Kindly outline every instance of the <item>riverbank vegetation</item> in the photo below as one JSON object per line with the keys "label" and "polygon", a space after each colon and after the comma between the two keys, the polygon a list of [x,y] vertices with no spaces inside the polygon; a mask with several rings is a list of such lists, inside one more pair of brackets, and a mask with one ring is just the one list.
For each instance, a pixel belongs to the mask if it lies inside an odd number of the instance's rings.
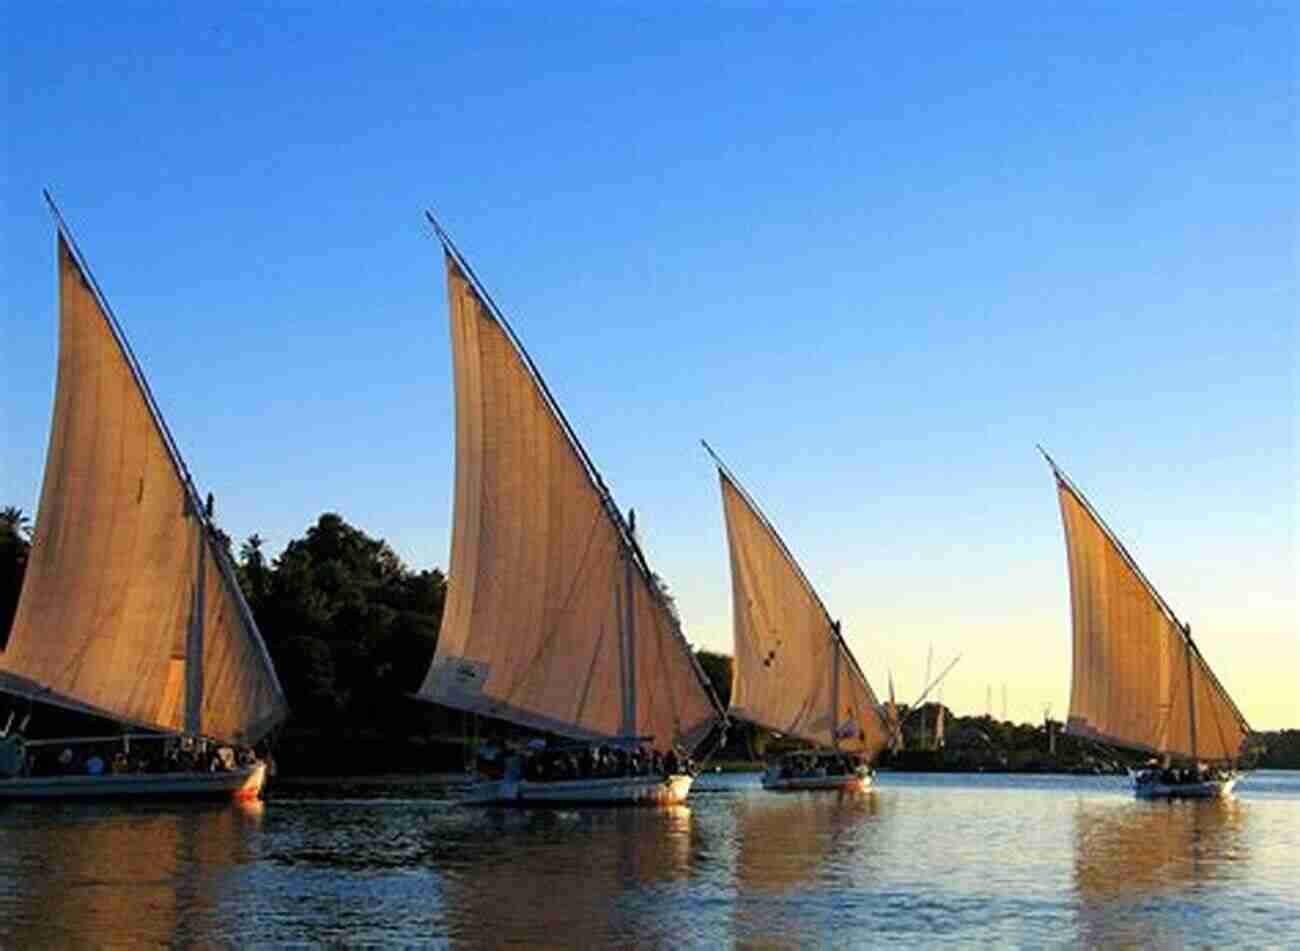
{"label": "riverbank vegetation", "polygon": [[[446,595],[446,577],[440,569],[410,569],[382,539],[373,538],[335,513],[325,513],[274,557],[268,557],[261,538],[253,534],[235,549],[229,538],[221,535],[267,646],[293,713],[275,737],[275,753],[283,772],[297,775],[459,770],[470,760],[477,738],[501,727],[412,698],[432,659]],[[1061,723],[1015,724],[986,716],[962,717],[943,707],[943,744],[935,737],[941,706],[930,702],[915,712],[902,705],[904,749],[882,753],[882,768],[949,770],[1109,772],[1136,763],[1135,759],[1061,733]],[[0,508],[0,650],[7,640],[22,583],[32,535],[31,519],[18,508]],[[758,767],[765,757],[798,746],[791,740],[747,724],[734,724],[714,757],[731,768]],[[1264,768],[1300,769],[1300,729],[1253,735],[1254,762]],[[716,652],[697,651],[697,657],[724,708],[730,700],[732,658]],[[45,709],[32,722],[36,734],[57,735],[89,729],[66,722],[72,715]]]}

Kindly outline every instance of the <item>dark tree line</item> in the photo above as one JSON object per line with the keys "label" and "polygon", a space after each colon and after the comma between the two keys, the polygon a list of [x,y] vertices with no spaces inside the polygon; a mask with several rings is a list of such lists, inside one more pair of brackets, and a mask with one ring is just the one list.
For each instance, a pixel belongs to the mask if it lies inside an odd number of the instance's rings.
{"label": "dark tree line", "polygon": [[344,719],[354,725],[383,720],[394,699],[416,691],[429,664],[436,642],[446,590],[445,576],[438,570],[410,570],[383,540],[372,538],[336,514],[326,513],[300,538],[293,539],[279,556],[267,561],[261,538],[255,533],[242,544],[236,564],[240,582],[273,660],[297,722],[326,726]]}
{"label": "dark tree line", "polygon": [[[269,559],[260,536],[250,535],[233,557],[239,581],[264,638],[292,710],[289,732],[319,740],[301,747],[303,765],[327,758],[329,746],[343,736],[388,748],[374,751],[376,763],[428,759],[423,751],[392,749],[416,734],[448,740],[465,728],[459,715],[404,699],[418,688],[433,656],[444,605],[447,580],[440,569],[417,570],[407,567],[385,541],[371,537],[333,513],[326,513],[275,557]],[[924,717],[908,718],[904,707],[907,752],[895,758],[897,765],[928,768],[1071,768],[1093,763],[1098,752],[1075,738],[1057,735],[1055,756],[1048,756],[1049,737],[1043,725],[1005,723],[988,717],[960,717],[947,710],[946,749],[928,753],[938,704],[928,704]],[[7,643],[31,546],[32,520],[16,507],[0,508],[0,650]],[[1300,729],[1252,736],[1260,767],[1300,768]],[[779,750],[784,740],[747,724],[733,724],[720,758],[751,759]],[[729,655],[699,650],[696,655],[724,708],[729,704],[733,664]],[[219,541],[231,551],[230,538],[218,532]],[[919,735],[924,721],[930,743]]]}
{"label": "dark tree line", "polygon": [[31,525],[30,520],[19,508],[8,506],[0,510],[0,651],[5,647],[15,614],[30,549]]}
{"label": "dark tree line", "polygon": [[[301,537],[290,541],[280,556],[268,559],[258,534],[247,538],[234,561],[241,587],[257,621],[292,710],[294,727],[319,728],[373,725],[386,719],[398,700],[417,689],[433,655],[447,586],[441,570],[410,570],[383,540],[372,538],[334,513],[325,513]],[[30,546],[31,522],[20,509],[0,508],[0,647],[6,644],[18,601]],[[218,531],[218,541],[230,550],[230,538]]]}

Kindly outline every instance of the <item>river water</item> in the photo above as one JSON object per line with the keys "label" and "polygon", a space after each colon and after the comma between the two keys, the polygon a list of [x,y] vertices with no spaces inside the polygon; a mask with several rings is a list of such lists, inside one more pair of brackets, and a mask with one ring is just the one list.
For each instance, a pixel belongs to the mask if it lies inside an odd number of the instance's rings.
{"label": "river water", "polygon": [[1300,772],[1268,772],[1247,777],[1234,800],[1218,803],[1148,803],[1135,800],[1124,781],[1111,778],[884,774],[870,795],[764,793],[753,775],[710,775],[699,780],[688,807],[665,810],[477,810],[440,798],[407,798],[397,789],[376,798],[274,798],[256,807],[0,804],[0,947],[331,944],[480,947],[513,943],[526,946],[771,947],[963,944],[1041,946],[1293,945],[1300,912],[1296,869],[1300,855]]}

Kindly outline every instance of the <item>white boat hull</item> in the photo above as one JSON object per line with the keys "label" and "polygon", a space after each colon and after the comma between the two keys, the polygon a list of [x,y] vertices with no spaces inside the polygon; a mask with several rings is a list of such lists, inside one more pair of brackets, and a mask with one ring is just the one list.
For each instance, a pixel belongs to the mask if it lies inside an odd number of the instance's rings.
{"label": "white boat hull", "polygon": [[790,777],[781,777],[778,769],[768,768],[762,778],[762,788],[773,791],[801,791],[830,790],[854,792],[864,792],[870,789],[874,782],[874,777],[869,773],[858,773],[818,776]]}
{"label": "white boat hull", "polygon": [[682,774],[667,776],[634,776],[537,782],[525,780],[487,780],[476,782],[467,789],[461,802],[471,805],[511,805],[515,806],[577,804],[667,806],[681,804],[686,800],[693,782],[693,776]]}
{"label": "white boat hull", "polygon": [[1209,800],[1229,797],[1240,777],[1234,776],[1225,780],[1209,780],[1201,782],[1168,784],[1158,782],[1150,783],[1135,783],[1134,790],[1138,799],[1194,799]]}
{"label": "white boat hull", "polygon": [[196,799],[226,798],[243,801],[258,799],[266,778],[266,764],[260,762],[236,770],[212,772],[142,773],[59,775],[0,779],[0,800],[127,799],[155,799],[159,798]]}

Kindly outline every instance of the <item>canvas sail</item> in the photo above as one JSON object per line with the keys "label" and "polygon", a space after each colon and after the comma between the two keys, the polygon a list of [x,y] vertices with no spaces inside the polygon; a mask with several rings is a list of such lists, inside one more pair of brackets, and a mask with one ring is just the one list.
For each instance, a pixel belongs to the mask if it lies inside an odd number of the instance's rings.
{"label": "canvas sail", "polygon": [[430,701],[583,740],[650,736],[658,749],[678,745],[693,751],[721,715],[674,618],[605,492],[513,339],[450,252],[446,256],[456,396],[456,470],[453,532],[447,600],[434,659],[419,694]]}
{"label": "canvas sail", "polygon": [[770,524],[720,465],[719,470],[730,554],[733,596],[734,676],[729,714],[822,747],[834,747],[873,758],[890,740],[890,725],[877,699],[821,601]]}
{"label": "canvas sail", "polygon": [[270,660],[222,553],[210,533],[133,366],[83,269],[60,233],[58,248],[60,280],[60,339],[56,397],[42,493],[23,589],[7,648],[0,656],[0,687],[138,725],[246,744],[256,742],[288,713]]}
{"label": "canvas sail", "polygon": [[1250,728],[1180,624],[1094,510],[1061,472],[1054,467],[1067,544],[1073,629],[1073,673],[1067,731],[1127,748],[1208,761],[1236,759]]}

